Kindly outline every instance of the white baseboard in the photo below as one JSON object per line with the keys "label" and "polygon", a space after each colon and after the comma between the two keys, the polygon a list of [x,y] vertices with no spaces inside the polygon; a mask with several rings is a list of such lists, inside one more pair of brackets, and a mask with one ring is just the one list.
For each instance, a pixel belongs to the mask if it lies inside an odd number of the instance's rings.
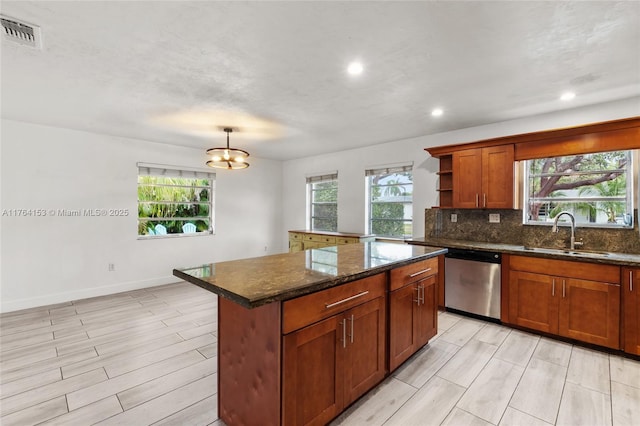
{"label": "white baseboard", "polygon": [[181,280],[173,276],[166,276],[146,280],[121,283],[113,285],[90,288],[40,296],[9,301],[2,300],[0,304],[0,313],[10,312],[20,310],[67,302],[71,301],[123,292],[178,282]]}

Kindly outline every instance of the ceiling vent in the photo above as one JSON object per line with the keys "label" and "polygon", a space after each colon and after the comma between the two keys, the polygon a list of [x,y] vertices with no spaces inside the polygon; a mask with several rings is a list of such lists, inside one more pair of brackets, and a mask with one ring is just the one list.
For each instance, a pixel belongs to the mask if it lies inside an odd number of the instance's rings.
{"label": "ceiling vent", "polygon": [[1,15],[0,19],[3,31],[3,38],[17,43],[35,48],[41,48],[41,32],[39,27],[19,21],[13,18],[9,18]]}

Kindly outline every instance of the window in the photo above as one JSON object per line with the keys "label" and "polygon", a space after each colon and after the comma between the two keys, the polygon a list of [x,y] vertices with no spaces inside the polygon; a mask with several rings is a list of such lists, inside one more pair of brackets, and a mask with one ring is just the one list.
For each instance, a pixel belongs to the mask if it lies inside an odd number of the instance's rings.
{"label": "window", "polygon": [[333,173],[317,176],[307,177],[307,190],[309,203],[308,206],[308,214],[309,226],[311,230],[320,231],[337,231],[337,196],[338,188],[337,173]]}
{"label": "window", "polygon": [[211,234],[213,230],[213,224],[212,217],[215,174],[204,171],[166,168],[165,166],[139,163],[138,168],[138,236],[195,235]]}
{"label": "window", "polygon": [[382,237],[403,238],[412,236],[412,194],[413,190],[412,175],[412,165],[365,170],[368,203],[367,210],[368,233]]}
{"label": "window", "polygon": [[529,160],[525,161],[524,224],[551,224],[558,213],[564,210],[571,212],[575,217],[577,225],[604,227],[633,227],[632,151],[612,151],[606,152]]}

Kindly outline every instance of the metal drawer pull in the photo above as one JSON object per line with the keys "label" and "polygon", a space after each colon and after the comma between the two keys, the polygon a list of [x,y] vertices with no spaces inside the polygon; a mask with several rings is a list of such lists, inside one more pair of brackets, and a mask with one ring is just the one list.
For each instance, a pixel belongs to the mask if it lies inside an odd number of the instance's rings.
{"label": "metal drawer pull", "polygon": [[426,269],[419,271],[415,273],[409,275],[409,278],[412,278],[422,274],[428,272],[432,270],[432,268],[426,268]]}
{"label": "metal drawer pull", "polygon": [[419,307],[420,305],[420,289],[417,285],[415,289],[417,293],[417,298],[412,301],[415,302],[416,302]]}
{"label": "metal drawer pull", "polygon": [[562,297],[565,298],[565,286],[566,282],[563,278],[563,286],[562,293]]}
{"label": "metal drawer pull", "polygon": [[483,193],[483,207],[486,207],[486,193]]}
{"label": "metal drawer pull", "polygon": [[330,304],[325,304],[325,308],[330,308],[347,302],[352,300],[363,296],[369,293],[369,291],[365,291],[350,297],[341,300]]}
{"label": "metal drawer pull", "polygon": [[475,201],[476,207],[479,207],[479,195],[480,194],[476,193],[476,203]]}
{"label": "metal drawer pull", "polygon": [[552,297],[556,296],[555,295],[555,279],[552,279]]}
{"label": "metal drawer pull", "polygon": [[342,338],[343,348],[346,348],[346,319],[345,319],[339,323],[342,325]]}
{"label": "metal drawer pull", "polygon": [[353,345],[354,339],[354,316],[352,313],[350,320],[351,321],[350,328],[350,343],[352,343]]}
{"label": "metal drawer pull", "polygon": [[[424,285],[420,285],[419,290],[419,299],[422,305],[424,305],[425,300],[424,297]],[[420,298],[420,294],[422,295]]]}
{"label": "metal drawer pull", "polygon": [[633,290],[633,271],[630,271],[629,274],[629,291],[632,292]]}

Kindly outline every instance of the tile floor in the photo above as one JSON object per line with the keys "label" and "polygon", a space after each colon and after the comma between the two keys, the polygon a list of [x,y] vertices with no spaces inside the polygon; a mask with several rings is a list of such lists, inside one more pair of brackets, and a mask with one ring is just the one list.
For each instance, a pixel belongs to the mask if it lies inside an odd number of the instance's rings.
{"label": "tile floor", "polygon": [[[186,282],[4,314],[0,315],[0,422],[3,426],[120,424],[125,425],[222,425],[217,418],[216,312],[217,300],[214,295]],[[446,313],[439,313],[439,335],[383,382],[334,421],[332,425],[546,425],[640,425],[640,362],[585,349],[500,326]]]}

